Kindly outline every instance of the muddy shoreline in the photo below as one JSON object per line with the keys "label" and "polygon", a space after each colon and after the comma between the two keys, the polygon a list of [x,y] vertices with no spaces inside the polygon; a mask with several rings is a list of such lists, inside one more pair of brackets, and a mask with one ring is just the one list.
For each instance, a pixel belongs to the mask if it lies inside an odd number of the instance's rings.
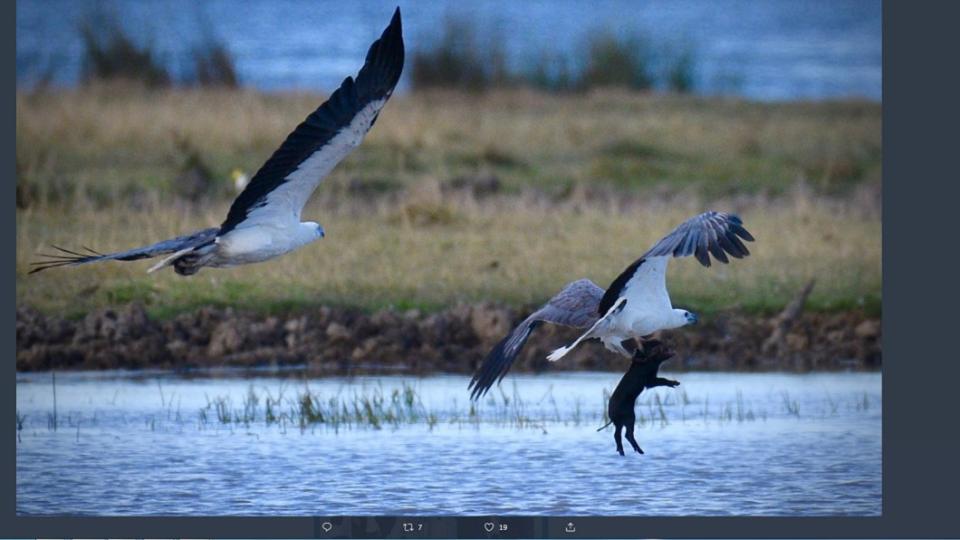
{"label": "muddy shoreline", "polygon": [[[246,313],[229,308],[201,308],[164,321],[151,319],[141,304],[131,304],[119,309],[100,309],[75,322],[43,313],[26,306],[17,307],[17,371],[60,369],[110,369],[236,367],[303,365],[321,374],[472,372],[485,355],[528,312],[490,304],[460,305],[435,313],[384,310],[371,314],[352,309],[323,307],[280,315]],[[730,313],[715,314],[694,328],[676,330],[663,335],[678,353],[670,364],[670,370],[761,370],[878,369],[881,364],[881,320],[854,312],[844,313],[799,313],[784,327],[782,318]],[[575,338],[576,330],[544,326],[535,331],[512,369],[525,372],[552,370],[623,370],[622,360],[592,342],[576,350],[554,366],[544,358],[554,348]]]}

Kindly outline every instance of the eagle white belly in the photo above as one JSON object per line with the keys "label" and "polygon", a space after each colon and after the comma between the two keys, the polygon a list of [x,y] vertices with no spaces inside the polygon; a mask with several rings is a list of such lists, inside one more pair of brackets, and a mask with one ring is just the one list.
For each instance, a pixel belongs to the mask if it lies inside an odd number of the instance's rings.
{"label": "eagle white belly", "polygon": [[618,335],[625,335],[637,338],[649,335],[660,330],[671,326],[669,323],[673,314],[672,308],[662,309],[630,309],[629,303],[611,322],[612,332]]}
{"label": "eagle white belly", "polygon": [[218,266],[231,266],[265,261],[293,251],[318,238],[315,224],[303,224],[297,223],[295,227],[254,226],[237,228],[216,240],[218,247],[217,254],[211,265]]}

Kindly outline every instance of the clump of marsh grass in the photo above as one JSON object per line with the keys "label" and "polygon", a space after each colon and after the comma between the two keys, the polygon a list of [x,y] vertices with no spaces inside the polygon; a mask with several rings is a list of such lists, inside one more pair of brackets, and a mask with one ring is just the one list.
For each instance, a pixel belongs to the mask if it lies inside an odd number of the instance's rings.
{"label": "clump of marsh grass", "polygon": [[584,69],[574,84],[579,89],[583,90],[598,87],[619,87],[637,90],[649,90],[653,85],[653,76],[651,72],[649,47],[643,39],[637,35],[620,37],[610,32],[605,31],[593,34],[588,38],[587,55]]}
{"label": "clump of marsh grass", "polygon": [[482,37],[473,21],[448,16],[438,40],[412,52],[411,68],[413,88],[418,90],[439,88],[464,90],[474,92],[510,87],[525,87],[554,92],[584,91],[599,88],[616,87],[645,92],[657,87],[677,93],[688,93],[695,90],[696,53],[690,45],[674,54],[666,47],[655,47],[651,38],[638,31],[627,34],[618,34],[608,29],[597,29],[587,34],[582,47],[582,57],[547,52],[527,62],[526,66],[508,65],[502,42],[494,32]]}
{"label": "clump of marsh grass", "polygon": [[210,30],[211,26],[197,11],[198,24],[204,31],[203,40],[191,51],[192,71],[175,76],[150,44],[138,44],[129,31],[124,27],[118,14],[100,9],[87,14],[79,24],[78,29],[84,49],[84,56],[81,69],[81,78],[83,82],[117,81],[140,84],[153,89],[179,84],[212,87],[235,88],[240,84],[232,54],[221,40],[216,39]]}
{"label": "clump of marsh grass", "polygon": [[136,44],[116,18],[101,15],[94,18],[89,18],[80,24],[79,31],[84,48],[81,78],[86,82],[110,80],[118,80],[141,83],[149,87],[158,87],[169,86],[172,77],[148,45],[141,46]]}
{"label": "clump of marsh grass", "polygon": [[826,397],[829,413],[831,415],[837,415],[839,407],[839,403],[833,398],[833,396],[828,393]]}
{"label": "clump of marsh grass", "polygon": [[201,427],[207,425],[213,417],[221,425],[240,424],[248,426],[260,420],[266,425],[281,424],[298,426],[301,430],[320,425],[337,429],[348,426],[367,426],[378,430],[387,425],[395,426],[425,422],[434,426],[439,420],[438,415],[427,411],[414,388],[406,384],[386,394],[381,386],[347,395],[340,393],[329,396],[324,396],[305,387],[290,398],[285,398],[282,391],[275,397],[267,390],[261,395],[251,386],[243,397],[241,407],[235,409],[229,396],[208,397],[207,405],[198,412]]}
{"label": "clump of marsh grass", "polygon": [[21,414],[18,409],[16,412],[16,426],[17,436],[18,442],[22,442],[21,436],[26,420],[26,414]]}
{"label": "clump of marsh grass", "polygon": [[697,67],[695,54],[692,49],[686,48],[677,55],[669,60],[665,68],[665,72],[664,83],[667,89],[675,93],[682,94],[694,92],[696,88],[696,71]]}
{"label": "clump of marsh grass", "polygon": [[857,411],[868,411],[870,407],[870,401],[869,397],[867,393],[863,393],[860,397],[856,402],[855,406]]}
{"label": "clump of marsh grass", "polygon": [[204,87],[214,87],[231,89],[239,86],[239,80],[233,56],[223,41],[216,36],[213,30],[213,25],[203,10],[199,10],[194,13],[202,35],[200,43],[192,49],[192,58],[193,68],[192,79],[185,80],[185,82]]}
{"label": "clump of marsh grass", "polygon": [[[323,414],[323,407],[317,398],[308,391],[305,391],[297,397],[297,407],[295,415],[302,429],[309,424],[324,423],[327,417]],[[335,419],[331,417],[331,421]]]}
{"label": "clump of marsh grass", "polygon": [[227,398],[223,397],[218,397],[213,400],[214,411],[215,411],[217,420],[222,424],[228,424],[232,422],[233,417],[229,407]]}
{"label": "clump of marsh grass", "polygon": [[232,54],[223,43],[218,41],[206,42],[204,46],[195,48],[193,54],[194,58],[195,82],[199,86],[235,88],[239,86],[239,80]]}
{"label": "clump of marsh grass", "polygon": [[56,387],[56,371],[51,369],[51,381],[53,404],[53,409],[51,413],[48,413],[48,425],[56,432],[58,425],[57,392]]}
{"label": "clump of marsh grass", "polygon": [[440,38],[429,48],[421,48],[413,51],[411,65],[411,81],[414,89],[453,88],[471,91],[486,90],[492,86],[505,84],[512,76],[508,73],[505,63],[506,56],[497,39],[481,45],[475,26],[468,20],[448,17],[445,21]]}
{"label": "clump of marsh grass", "polygon": [[662,427],[668,425],[668,421],[659,392],[654,395],[654,402],[656,406],[657,415],[659,420]]}
{"label": "clump of marsh grass", "polygon": [[783,406],[785,411],[789,414],[795,417],[800,417],[799,404],[795,399],[792,399],[788,391],[783,391],[781,394]]}

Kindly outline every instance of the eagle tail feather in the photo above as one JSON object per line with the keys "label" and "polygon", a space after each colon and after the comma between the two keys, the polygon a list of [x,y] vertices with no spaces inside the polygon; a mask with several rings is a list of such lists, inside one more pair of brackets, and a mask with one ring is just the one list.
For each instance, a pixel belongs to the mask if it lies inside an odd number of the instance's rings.
{"label": "eagle tail feather", "polygon": [[152,266],[147,271],[147,273],[152,273],[165,267],[174,264],[176,259],[193,251],[196,247],[192,246],[180,250],[173,253]]}

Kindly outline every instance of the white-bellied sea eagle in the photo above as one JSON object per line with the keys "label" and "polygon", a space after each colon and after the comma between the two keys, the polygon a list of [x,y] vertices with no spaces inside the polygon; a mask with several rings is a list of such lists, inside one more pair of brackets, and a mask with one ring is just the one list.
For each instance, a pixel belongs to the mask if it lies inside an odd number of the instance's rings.
{"label": "white-bellied sea eagle", "polygon": [[633,338],[639,345],[645,337],[658,331],[680,327],[697,321],[697,316],[689,311],[673,308],[667,291],[665,275],[670,258],[693,256],[704,266],[711,266],[711,255],[722,263],[729,262],[728,255],[738,259],[750,254],[742,240],[753,241],[753,237],[744,227],[740,218],[732,214],[710,211],[687,220],[658,242],[623,271],[606,290],[585,278],[568,284],[555,296],[523,321],[490,351],[470,381],[469,387],[473,400],[483,396],[493,385],[504,377],[534,328],[544,322],[577,328],[587,328],[586,332],[570,345],[553,351],[547,359],[557,361],[585,339],[599,338],[606,348],[628,358],[633,354],[623,346],[623,342]]}
{"label": "white-bellied sea eagle", "polygon": [[86,254],[57,247],[61,252],[33,265],[32,273],[55,267],[77,265],[107,260],[128,261],[167,256],[149,269],[150,272],[171,265],[178,275],[193,275],[203,267],[227,267],[264,261],[293,251],[324,236],[324,229],[316,222],[300,222],[302,210],[315,189],[324,177],[361,142],[394,90],[405,64],[400,11],[397,7],[389,25],[368,50],[364,64],[355,78],[347,77],[336,91],[295,129],[253,177],[232,204],[225,220],[219,227],[209,228],[135,249],[105,254],[89,250]]}

